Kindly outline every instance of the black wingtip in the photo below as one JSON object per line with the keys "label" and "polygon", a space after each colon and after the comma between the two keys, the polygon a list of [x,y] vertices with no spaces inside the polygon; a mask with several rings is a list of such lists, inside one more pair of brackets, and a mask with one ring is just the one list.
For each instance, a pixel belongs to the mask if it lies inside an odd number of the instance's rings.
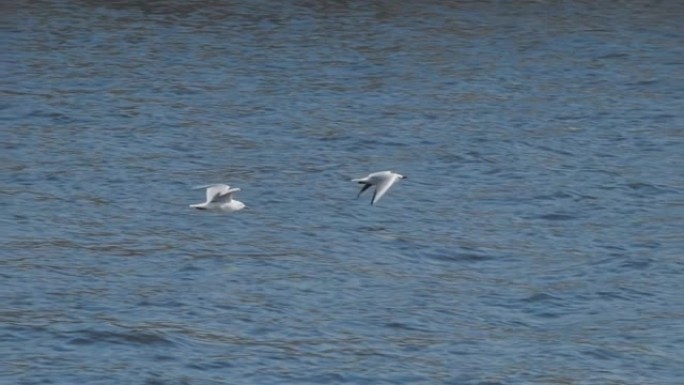
{"label": "black wingtip", "polygon": [[[367,183],[363,183],[364,185],[361,189],[357,195],[357,200],[360,196],[360,195],[370,187],[371,187],[371,184]],[[358,182],[361,183],[363,182]]]}

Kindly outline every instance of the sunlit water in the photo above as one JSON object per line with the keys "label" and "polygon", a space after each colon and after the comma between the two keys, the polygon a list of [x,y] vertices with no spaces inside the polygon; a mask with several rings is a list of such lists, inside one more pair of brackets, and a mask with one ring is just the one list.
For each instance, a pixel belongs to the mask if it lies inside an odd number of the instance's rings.
{"label": "sunlit water", "polygon": [[[683,138],[684,52],[681,2],[418,2],[323,1],[319,2],[115,2],[54,0],[3,5],[1,138],[0,383],[11,384],[680,384],[684,377]],[[238,196],[249,208],[227,216],[192,210],[187,205],[203,201],[204,192],[192,186],[219,182],[242,188]],[[387,168],[407,175],[375,206],[369,205],[371,192],[355,201],[358,188],[350,179]]]}

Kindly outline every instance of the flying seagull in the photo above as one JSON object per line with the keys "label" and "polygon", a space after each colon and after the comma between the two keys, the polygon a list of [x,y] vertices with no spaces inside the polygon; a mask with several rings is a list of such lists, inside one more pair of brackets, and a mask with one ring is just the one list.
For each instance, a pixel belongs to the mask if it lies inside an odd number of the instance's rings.
{"label": "flying seagull", "polygon": [[356,182],[363,185],[363,186],[357,196],[357,200],[361,194],[371,186],[375,186],[375,191],[370,205],[372,205],[379,201],[394,183],[400,179],[404,179],[407,177],[391,171],[382,171],[380,172],[374,172],[363,178],[352,179],[352,182]]}
{"label": "flying seagull", "polygon": [[197,204],[190,205],[190,207],[203,210],[208,210],[229,212],[241,210],[247,206],[243,202],[233,199],[232,197],[234,193],[241,191],[241,188],[230,188],[230,186],[223,184],[213,184],[215,185],[200,186],[195,188],[206,188],[206,202]]}

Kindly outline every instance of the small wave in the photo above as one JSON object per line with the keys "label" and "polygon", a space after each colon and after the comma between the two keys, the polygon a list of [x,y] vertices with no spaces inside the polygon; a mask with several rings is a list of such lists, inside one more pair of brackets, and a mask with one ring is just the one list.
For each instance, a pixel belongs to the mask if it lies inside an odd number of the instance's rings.
{"label": "small wave", "polygon": [[560,300],[561,299],[550,294],[541,292],[543,293],[536,293],[522,300],[524,302],[533,303],[544,302]]}
{"label": "small wave", "polygon": [[74,345],[87,345],[96,344],[104,342],[116,344],[135,345],[174,345],[171,341],[158,334],[147,332],[133,331],[119,332],[96,330],[85,330],[76,332],[76,336],[70,339],[68,343]]}
{"label": "small wave", "polygon": [[555,221],[562,221],[573,220],[578,219],[578,217],[574,215],[562,213],[552,213],[554,214],[550,214],[542,215],[538,217],[539,219]]}

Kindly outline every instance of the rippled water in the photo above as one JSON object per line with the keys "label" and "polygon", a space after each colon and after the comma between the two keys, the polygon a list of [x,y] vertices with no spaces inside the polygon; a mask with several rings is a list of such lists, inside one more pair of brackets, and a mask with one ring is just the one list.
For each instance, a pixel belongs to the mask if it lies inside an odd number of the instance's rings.
{"label": "rippled water", "polygon": [[[3,38],[1,193],[0,383],[25,384],[679,384],[684,377],[683,140],[684,53],[681,2],[473,2],[265,1],[237,3],[216,1],[53,1],[2,4]],[[238,186],[248,210],[226,216],[188,209],[205,196],[192,186],[217,182]],[[358,188],[348,179],[389,168],[408,176],[373,207],[368,196],[355,200]]]}

